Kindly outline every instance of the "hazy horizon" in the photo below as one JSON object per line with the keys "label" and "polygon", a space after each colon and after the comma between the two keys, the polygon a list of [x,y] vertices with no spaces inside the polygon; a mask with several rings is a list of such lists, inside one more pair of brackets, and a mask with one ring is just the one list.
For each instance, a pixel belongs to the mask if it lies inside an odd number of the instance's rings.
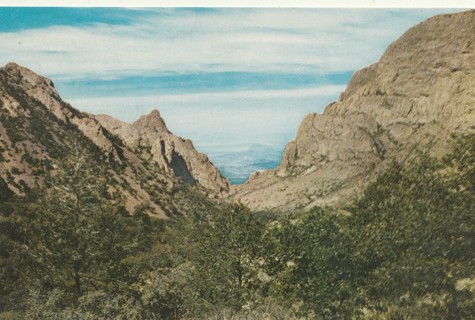
{"label": "hazy horizon", "polygon": [[[198,150],[206,153],[224,174],[238,182],[261,165],[265,168],[278,162],[286,143],[294,138],[301,120],[310,112],[320,112],[343,91],[353,72],[377,61],[388,45],[412,26],[436,14],[462,10],[436,9],[270,9],[193,8],[166,9],[74,8],[25,8],[1,7],[0,12],[0,40],[2,44],[0,63],[16,62],[53,80],[60,95],[77,109],[95,114],[104,113],[127,122],[132,122],[153,109],[159,109],[170,131],[192,141]],[[253,145],[264,145],[269,151],[267,155],[246,152]]]}

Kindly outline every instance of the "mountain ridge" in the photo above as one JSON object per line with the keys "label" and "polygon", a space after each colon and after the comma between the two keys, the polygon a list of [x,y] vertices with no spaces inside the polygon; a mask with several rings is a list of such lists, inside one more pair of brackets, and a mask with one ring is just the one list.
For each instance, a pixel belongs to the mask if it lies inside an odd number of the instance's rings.
{"label": "mountain ridge", "polygon": [[[354,73],[347,87],[338,100],[328,105],[322,114],[310,113],[302,120],[295,139],[288,143],[278,167],[272,170],[260,170],[252,174],[247,183],[231,186],[205,154],[197,152],[190,140],[176,136],[168,130],[158,109],[130,124],[105,115],[92,115],[80,112],[61,99],[52,81],[14,63],[10,63],[0,69],[1,83],[0,89],[1,113],[0,129],[2,146],[1,156],[7,160],[1,178],[16,193],[22,193],[21,179],[13,177],[11,171],[20,171],[24,186],[33,187],[40,181],[32,174],[35,169],[24,164],[25,151],[29,148],[38,153],[33,160],[47,162],[51,159],[47,145],[67,150],[59,140],[72,126],[91,141],[113,163],[124,168],[129,183],[140,190],[142,197],[127,196],[134,200],[129,206],[153,199],[155,211],[162,211],[159,199],[139,186],[145,182],[135,175],[147,176],[148,167],[142,164],[152,162],[152,171],[159,175],[160,195],[169,200],[168,211],[173,211],[172,198],[176,186],[193,185],[206,197],[241,202],[255,211],[293,211],[327,205],[340,206],[357,197],[367,184],[392,161],[403,161],[422,151],[441,158],[444,154],[454,135],[475,130],[475,68],[475,10],[465,12],[433,17],[411,28],[389,46],[379,61]],[[33,113],[49,123],[56,132],[49,136],[34,136],[33,131],[38,130]],[[52,114],[59,121],[48,119]],[[14,170],[11,162],[20,166]],[[43,105],[50,114],[44,114]],[[43,157],[40,151],[48,152]]]}
{"label": "mountain ridge", "polygon": [[163,170],[156,163],[148,161],[124,144],[119,137],[105,128],[94,116],[78,111],[61,99],[52,81],[35,73],[30,70],[15,63],[10,63],[0,69],[0,173],[2,192],[21,195],[26,194],[33,189],[46,187],[45,178],[55,172],[58,165],[74,152],[74,148],[78,146],[93,157],[93,161],[98,165],[107,164],[111,190],[118,191],[126,200],[126,209],[131,214],[137,207],[144,207],[149,214],[164,218],[178,214],[185,215],[200,211],[206,211],[206,207],[213,206],[208,198],[215,192],[197,184],[192,185],[172,172]]}
{"label": "mountain ridge", "polygon": [[98,115],[94,117],[107,129],[121,138],[127,146],[140,153],[145,159],[153,159],[161,168],[167,172],[172,173],[190,183],[198,183],[218,194],[226,193],[229,189],[229,181],[222,176],[218,169],[214,166],[206,155],[195,150],[191,140],[179,137],[171,133],[168,129],[158,110],[155,109],[147,115],[142,116],[132,124],[129,124],[113,118],[107,115]]}
{"label": "mountain ridge", "polygon": [[358,195],[374,176],[381,171],[392,161],[402,161],[410,157],[416,152],[428,152],[432,155],[441,156],[446,152],[452,134],[474,130],[475,119],[474,102],[475,92],[475,51],[475,10],[433,17],[411,28],[392,44],[388,48],[379,61],[355,73],[339,100],[328,105],[322,114],[313,113],[306,116],[301,123],[296,138],[287,145],[281,162],[276,169],[255,173],[248,182],[233,189],[232,198],[241,201],[255,211],[267,210],[290,211],[324,205],[341,205]]}

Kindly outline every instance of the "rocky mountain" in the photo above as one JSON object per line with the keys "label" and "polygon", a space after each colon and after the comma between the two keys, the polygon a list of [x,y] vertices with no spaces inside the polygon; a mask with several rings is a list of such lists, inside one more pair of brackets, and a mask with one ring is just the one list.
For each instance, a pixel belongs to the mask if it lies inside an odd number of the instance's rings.
{"label": "rocky mountain", "polygon": [[130,125],[105,115],[94,116],[79,112],[62,100],[51,81],[23,67],[11,63],[0,69],[0,188],[12,193],[21,194],[36,186],[42,186],[45,174],[52,172],[78,141],[87,145],[87,149],[97,155],[96,162],[108,162],[114,183],[112,187],[121,192],[127,200],[127,207],[131,212],[134,207],[145,204],[150,213],[165,216],[200,210],[201,205],[208,205],[210,197],[223,196],[230,201],[239,200],[254,210],[292,211],[322,205],[341,205],[352,199],[380,172],[392,161],[403,161],[420,152],[441,156],[447,152],[452,139],[458,134],[475,131],[475,11],[434,17],[410,29],[389,47],[378,62],[355,73],[348,86],[337,101],[328,105],[322,114],[309,114],[303,119],[295,140],[288,143],[278,168],[254,173],[247,183],[231,187],[205,155],[196,151],[191,141],[173,135],[167,128],[158,111],[154,111]]}
{"label": "rocky mountain", "polygon": [[148,115],[143,116],[132,124],[126,123],[113,118],[107,115],[97,115],[96,118],[107,130],[121,138],[125,145],[133,150],[143,158],[148,160],[152,160],[157,163],[159,167],[168,173],[171,173],[189,183],[193,184],[198,183],[213,192],[218,194],[222,194],[229,191],[229,183],[227,179],[223,178],[219,171],[210,161],[207,156],[197,151],[194,147],[191,140],[181,138],[171,133],[167,128],[164,121],[161,117],[159,111],[155,110]]}
{"label": "rocky mountain", "polygon": [[[167,138],[157,142],[158,146],[150,144],[150,150],[158,149],[170,158],[163,158],[169,166],[150,160],[147,152],[136,153],[106,128],[92,115],[80,112],[61,99],[51,80],[36,74],[30,70],[14,63],[10,63],[0,69],[0,187],[3,194],[13,193],[23,194],[36,187],[43,187],[45,176],[49,173],[54,173],[57,167],[78,148],[93,155],[96,165],[107,163],[111,182],[110,188],[119,192],[126,200],[126,207],[130,213],[138,206],[144,207],[151,214],[163,217],[179,214],[184,215],[194,212],[202,212],[211,204],[208,194],[214,193],[217,187],[200,175],[204,172],[220,179],[223,189],[228,185],[204,155],[197,155],[197,161],[207,168],[192,178],[186,176],[187,165],[200,166],[191,160],[187,162],[182,159],[186,148],[194,150],[190,142],[173,136],[166,130],[163,122],[156,112],[139,120],[134,126],[142,139],[148,139],[154,131],[160,131]],[[191,185],[195,180],[199,182],[203,181],[203,185]]]}
{"label": "rocky mountain", "polygon": [[279,166],[273,170],[256,172],[247,183],[233,187],[233,198],[241,201],[254,210],[278,210],[289,211],[321,205],[336,205],[344,203],[358,194],[369,181],[391,161],[403,161],[418,152],[427,152],[438,157],[448,151],[446,147],[455,134],[475,131],[475,10],[462,13],[437,16],[427,20],[412,28],[396,41],[389,46],[378,62],[355,73],[339,100],[327,106],[322,114],[309,114],[303,119],[295,139],[287,145]]}

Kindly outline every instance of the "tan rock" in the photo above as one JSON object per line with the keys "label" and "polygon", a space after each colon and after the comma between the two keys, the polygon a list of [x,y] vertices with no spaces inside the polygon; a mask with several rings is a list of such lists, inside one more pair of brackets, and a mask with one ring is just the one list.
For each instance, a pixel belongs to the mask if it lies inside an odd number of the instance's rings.
{"label": "tan rock", "polygon": [[464,13],[438,16],[430,19],[412,28],[390,46],[378,62],[355,73],[338,101],[327,106],[323,114],[309,114],[302,121],[296,139],[287,145],[282,161],[277,169],[253,175],[249,182],[233,188],[233,199],[237,199],[248,205],[254,210],[277,210],[290,211],[310,208],[317,205],[337,205],[346,203],[359,194],[366,184],[392,160],[402,161],[425,149],[437,157],[446,153],[453,133],[475,130],[475,10]]}
{"label": "tan rock", "polygon": [[[122,143],[119,138],[102,126],[98,120],[91,115],[80,112],[61,99],[50,80],[14,63],[11,63],[0,69],[0,177],[14,194],[25,194],[30,188],[45,186],[44,180],[48,173],[54,173],[66,156],[75,153],[76,146],[89,151],[93,162],[98,165],[107,162],[107,173],[110,178],[109,190],[121,194],[125,202],[126,209],[132,213],[137,206],[144,208],[149,214],[163,218],[175,215],[186,215],[207,212],[209,206],[213,205],[206,195],[201,189],[186,185],[174,175],[174,171],[164,172],[155,163],[146,161],[136,152]],[[157,130],[163,134],[168,133],[162,120],[162,124],[153,116],[143,120],[143,128],[138,124],[139,129],[125,127],[119,122],[114,123],[128,132],[127,136],[129,141],[136,141],[138,137],[147,141],[148,135]],[[170,156],[172,165],[179,142],[188,148],[192,147],[191,142],[176,140],[178,142],[170,143],[164,153]],[[141,147],[138,140],[136,147]]]}
{"label": "tan rock", "polygon": [[[8,73],[14,82],[31,97],[39,101],[60,120],[66,123],[71,123],[75,125],[90,139],[104,151],[112,153],[115,158],[119,159],[117,154],[114,149],[112,142],[105,136],[101,126],[93,117],[88,117],[78,111],[73,109],[70,105],[62,101],[51,80],[37,74],[29,69],[12,62],[7,64],[3,69]],[[13,107],[20,105],[14,99]],[[11,98],[5,98],[7,101],[13,99]],[[5,106],[12,105],[12,101]]]}
{"label": "tan rock", "polygon": [[207,156],[197,151],[190,140],[179,137],[170,132],[167,127],[158,110],[153,110],[150,114],[143,116],[132,124],[125,123],[106,115],[100,115],[96,116],[100,123],[111,132],[120,137],[126,145],[140,153],[143,158],[153,160],[166,172],[171,173],[187,182],[192,184],[198,183],[216,194],[222,194],[229,191],[229,181],[221,176],[219,171],[211,162]]}

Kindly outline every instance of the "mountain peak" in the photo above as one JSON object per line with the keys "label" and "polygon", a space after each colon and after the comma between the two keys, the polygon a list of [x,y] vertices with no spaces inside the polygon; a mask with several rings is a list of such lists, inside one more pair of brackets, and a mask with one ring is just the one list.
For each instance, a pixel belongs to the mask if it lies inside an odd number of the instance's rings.
{"label": "mountain peak", "polygon": [[49,79],[37,74],[31,70],[18,64],[14,62],[10,62],[0,69],[5,71],[10,77],[16,81],[13,82],[20,84],[24,89],[29,90],[40,90],[47,94],[59,99],[59,95],[56,90],[52,81]]}
{"label": "mountain peak", "polygon": [[136,128],[137,128],[152,130],[158,132],[165,132],[169,133],[169,132],[166,126],[165,122],[161,116],[159,111],[157,109],[153,109],[148,115],[141,116],[141,117],[131,125]]}
{"label": "mountain peak", "polygon": [[158,110],[154,109],[148,114],[141,117],[131,125],[112,118],[108,116],[101,115],[96,117],[106,129],[120,137],[128,146],[134,150],[141,150],[141,156],[145,159],[152,159],[166,172],[172,173],[186,182],[193,184],[197,182],[215,194],[229,191],[229,182],[223,177],[215,166],[210,161],[207,156],[198,152],[194,147],[191,141],[175,135],[168,130],[165,123]]}
{"label": "mountain peak", "polygon": [[19,65],[15,62],[11,62],[7,63],[4,67],[6,69],[17,69],[22,68],[26,69],[26,68]]}
{"label": "mountain peak", "polygon": [[160,113],[159,110],[155,109],[153,109],[149,114],[148,116],[153,117],[160,117]]}
{"label": "mountain peak", "polygon": [[33,79],[47,79],[37,74],[31,70],[14,62],[8,62],[2,69],[12,74],[19,75],[23,77],[25,77]]}
{"label": "mountain peak", "polygon": [[472,101],[475,94],[475,73],[473,67],[475,63],[475,10],[463,13],[437,16],[416,25],[389,46],[379,61],[355,73],[339,100],[328,105],[322,114],[310,114],[303,119],[295,139],[287,145],[281,162],[278,168],[255,175],[249,182],[235,188],[235,198],[257,211],[273,209],[291,211],[302,208],[309,210],[316,206],[342,204],[359,195],[372,178],[382,171],[393,161],[405,161],[421,151],[439,157],[446,153],[453,137],[460,133],[474,132],[475,106]]}

